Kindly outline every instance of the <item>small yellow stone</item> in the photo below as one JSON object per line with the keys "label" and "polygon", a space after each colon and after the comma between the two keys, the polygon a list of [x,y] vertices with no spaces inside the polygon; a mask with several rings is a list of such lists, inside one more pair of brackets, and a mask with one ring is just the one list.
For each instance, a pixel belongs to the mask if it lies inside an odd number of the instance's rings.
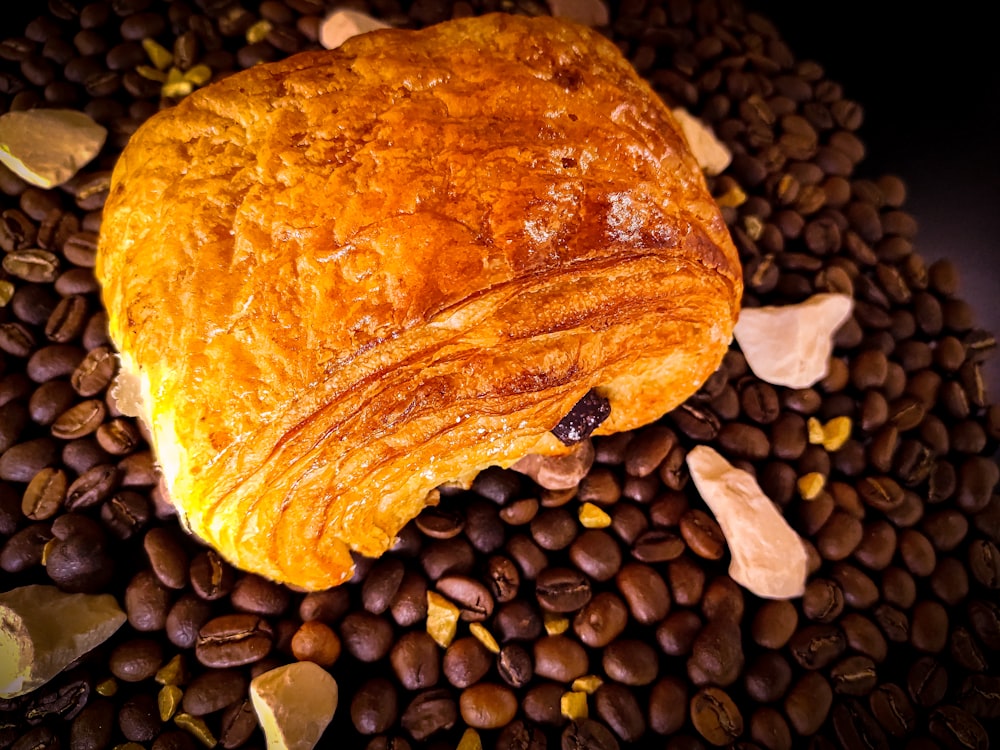
{"label": "small yellow stone", "polygon": [[840,416],[832,419],[824,425],[823,431],[824,435],[822,442],[827,451],[834,452],[840,449],[847,441],[850,437],[852,429],[852,422],[850,418],[845,416]]}
{"label": "small yellow stone", "polygon": [[13,296],[15,289],[14,285],[10,282],[6,280],[0,280],[0,308],[4,307],[9,303]]}
{"label": "small yellow stone", "polygon": [[113,697],[117,692],[118,687],[117,683],[114,679],[109,677],[96,685],[95,689],[98,694],[104,697]]}
{"label": "small yellow stone", "polygon": [[263,41],[272,28],[272,24],[266,20],[261,20],[252,25],[246,32],[246,39],[249,44],[254,44]]}
{"label": "small yellow stone", "polygon": [[180,685],[187,681],[187,671],[182,656],[178,654],[172,658],[157,671],[154,677],[155,681],[162,685]]}
{"label": "small yellow stone", "polygon": [[611,525],[611,517],[602,509],[593,503],[585,502],[579,506],[578,516],[581,524],[586,528],[593,529],[606,528]]}
{"label": "small yellow stone", "polygon": [[588,694],[592,694],[604,683],[601,679],[595,675],[585,675],[574,680],[571,686],[573,691],[582,692]]}
{"label": "small yellow stone", "polygon": [[564,717],[574,721],[584,719],[589,716],[589,712],[586,692],[572,690],[561,695],[560,705],[561,713]]}
{"label": "small yellow stone", "polygon": [[544,613],[544,625],[546,632],[550,635],[558,635],[563,633],[569,628],[570,622],[568,618],[551,613]]}
{"label": "small yellow stone", "polygon": [[442,596],[432,591],[427,591],[428,610],[427,617],[427,632],[441,648],[447,648],[454,639],[460,614],[458,607]]}
{"label": "small yellow stone", "polygon": [[50,550],[58,540],[52,539],[42,547],[41,564],[43,567],[47,565],[47,560]]}
{"label": "small yellow stone", "polygon": [[165,70],[173,63],[173,56],[171,52],[152,38],[146,38],[142,40],[142,45],[148,56],[155,67],[160,70]]}
{"label": "small yellow stone", "polygon": [[207,748],[213,748],[218,742],[203,719],[187,713],[179,713],[174,716],[174,721],[177,726],[191,734]]}
{"label": "small yellow stone", "polygon": [[166,98],[181,98],[190,94],[193,90],[193,85],[189,82],[184,80],[174,83],[168,83],[163,86],[161,90],[162,96]]}
{"label": "small yellow stone", "polygon": [[201,86],[208,82],[212,76],[212,71],[210,67],[204,64],[199,64],[194,66],[184,73],[184,79],[195,86]]}
{"label": "small yellow stone", "polygon": [[743,221],[744,229],[748,236],[754,241],[759,240],[762,235],[764,227],[764,223],[759,217],[752,215],[747,215]]}
{"label": "small yellow stone", "polygon": [[717,204],[722,207],[737,207],[743,204],[747,199],[746,193],[738,187],[734,186],[724,194],[716,199]]}
{"label": "small yellow stone", "polygon": [[182,82],[186,79],[183,71],[176,67],[171,67],[167,73],[166,82],[168,85]]}
{"label": "small yellow stone", "polygon": [[807,427],[809,443],[818,445],[823,443],[825,434],[824,428],[821,422],[815,417],[810,417],[807,421]]}
{"label": "small yellow stone", "polygon": [[812,500],[816,498],[824,488],[826,480],[823,474],[819,472],[811,472],[799,478],[797,482],[800,495],[805,500]]}
{"label": "small yellow stone", "polygon": [[140,65],[135,68],[137,73],[144,78],[158,82],[163,83],[167,82],[167,74],[163,71],[151,66]]}
{"label": "small yellow stone", "polygon": [[463,734],[457,746],[456,750],[481,750],[483,749],[481,738],[475,730],[471,728],[467,728]]}
{"label": "small yellow stone", "polygon": [[470,624],[470,633],[485,646],[489,650],[494,653],[499,653],[500,648],[496,640],[488,630],[480,622],[474,622]]}
{"label": "small yellow stone", "polygon": [[174,715],[179,707],[183,692],[180,687],[173,685],[165,685],[159,692],[157,700],[161,721],[165,722],[171,719]]}

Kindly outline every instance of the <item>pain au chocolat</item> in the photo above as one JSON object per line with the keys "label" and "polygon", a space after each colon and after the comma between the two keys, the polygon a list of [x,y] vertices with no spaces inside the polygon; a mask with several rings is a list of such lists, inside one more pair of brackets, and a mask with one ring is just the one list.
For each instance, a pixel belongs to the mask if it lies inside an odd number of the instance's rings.
{"label": "pain au chocolat", "polygon": [[142,392],[142,411],[171,498],[187,528],[242,569],[311,590],[337,585],[352,575],[352,550],[371,557],[388,550],[401,527],[435,499],[442,483],[469,484],[485,466],[508,466],[528,454],[559,455],[571,440],[552,432],[586,395],[610,410],[594,434],[612,434],[654,421],[684,400],[716,369],[731,339],[743,284],[737,254],[696,162],[668,109],[612,44],[597,33],[559,20],[497,14],[449,22],[419,31],[382,30],[354,38],[335,51],[307,52],[219,80],[153,117],[134,134],[115,169],[102,223],[97,270],[122,368]]}

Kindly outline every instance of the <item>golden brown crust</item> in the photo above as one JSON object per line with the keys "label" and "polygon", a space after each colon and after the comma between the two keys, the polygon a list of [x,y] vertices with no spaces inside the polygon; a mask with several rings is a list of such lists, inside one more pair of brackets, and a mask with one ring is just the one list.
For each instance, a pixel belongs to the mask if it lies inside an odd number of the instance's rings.
{"label": "golden brown crust", "polygon": [[681,402],[716,368],[729,343],[742,289],[739,262],[720,215],[668,110],[608,41],[589,30],[550,19],[495,15],[446,23],[421,31],[384,30],[352,39],[336,51],[306,53],[230,76],[152,118],[133,137],[115,169],[100,240],[98,266],[113,339],[146,390],[153,438],[169,489],[191,529],[240,567],[312,590],[338,584],[351,573],[349,547],[368,555],[381,553],[445,480],[467,481],[490,464],[509,465],[528,452],[557,453],[564,447],[548,432],[591,387],[610,399],[611,414],[598,433],[629,429],[654,420]]}

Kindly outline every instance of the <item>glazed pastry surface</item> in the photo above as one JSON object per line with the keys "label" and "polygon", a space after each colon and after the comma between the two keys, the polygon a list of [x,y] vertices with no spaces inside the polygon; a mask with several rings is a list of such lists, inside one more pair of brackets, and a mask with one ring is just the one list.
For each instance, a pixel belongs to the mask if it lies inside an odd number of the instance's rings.
{"label": "glazed pastry surface", "polygon": [[568,449],[549,432],[591,388],[610,401],[611,413],[594,434],[616,433],[654,421],[684,400],[716,369],[730,342],[742,289],[739,259],[703,177],[668,109],[614,47],[596,32],[552,19],[496,14],[413,31],[383,30],[354,38],[335,51],[310,52],[238,73],[194,93],[139,128],[116,165],[103,219],[97,268],[113,340],[144,395],[144,414],[168,491],[188,529],[243,569],[310,590],[338,585],[352,574],[351,550],[374,557],[391,546],[399,529],[437,496],[435,488],[446,482],[468,483],[487,465],[508,466],[528,453],[556,454]]}

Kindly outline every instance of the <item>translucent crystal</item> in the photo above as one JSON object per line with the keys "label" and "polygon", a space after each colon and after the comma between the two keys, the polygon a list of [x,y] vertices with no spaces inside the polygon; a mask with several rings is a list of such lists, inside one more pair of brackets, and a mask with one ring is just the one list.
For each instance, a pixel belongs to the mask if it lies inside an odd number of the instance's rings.
{"label": "translucent crystal", "polygon": [[319,40],[322,46],[327,49],[336,49],[351,37],[379,29],[388,28],[387,24],[364,13],[347,9],[334,11],[324,19],[319,29]]}
{"label": "translucent crystal", "polygon": [[792,388],[808,388],[827,375],[834,334],[849,317],[854,306],[851,296],[840,294],[817,294],[799,304],[742,309],[734,331],[734,336],[754,374],[767,382]]}
{"label": "translucent crystal", "polygon": [[316,746],[333,717],[338,704],[338,689],[336,681],[326,670],[312,662],[297,662],[267,671],[253,679],[250,684],[251,701],[265,735],[267,750],[311,750]]}
{"label": "translucent crystal", "polygon": [[718,175],[727,168],[732,160],[731,152],[716,136],[710,127],[683,108],[673,108],[672,114],[680,127],[691,151],[703,171],[709,175]]}
{"label": "translucent crystal", "polygon": [[0,161],[27,182],[42,188],[50,188],[65,183],[98,154],[106,140],[107,130],[81,111],[37,108],[23,111],[12,111],[0,116]]}
{"label": "translucent crystal", "polygon": [[67,594],[53,586],[29,585],[0,594],[0,698],[10,698],[30,692],[53,678],[71,663],[109,638],[126,621],[126,616],[112,595]]}
{"label": "translucent crystal", "polygon": [[687,462],[691,476],[698,491],[715,516],[726,538],[732,558],[729,573],[733,580],[762,598],[789,598],[801,596],[804,592],[807,573],[807,554],[801,539],[789,525],[776,506],[763,492],[752,475],[731,465],[716,451],[706,446],[697,446],[688,453]]}

